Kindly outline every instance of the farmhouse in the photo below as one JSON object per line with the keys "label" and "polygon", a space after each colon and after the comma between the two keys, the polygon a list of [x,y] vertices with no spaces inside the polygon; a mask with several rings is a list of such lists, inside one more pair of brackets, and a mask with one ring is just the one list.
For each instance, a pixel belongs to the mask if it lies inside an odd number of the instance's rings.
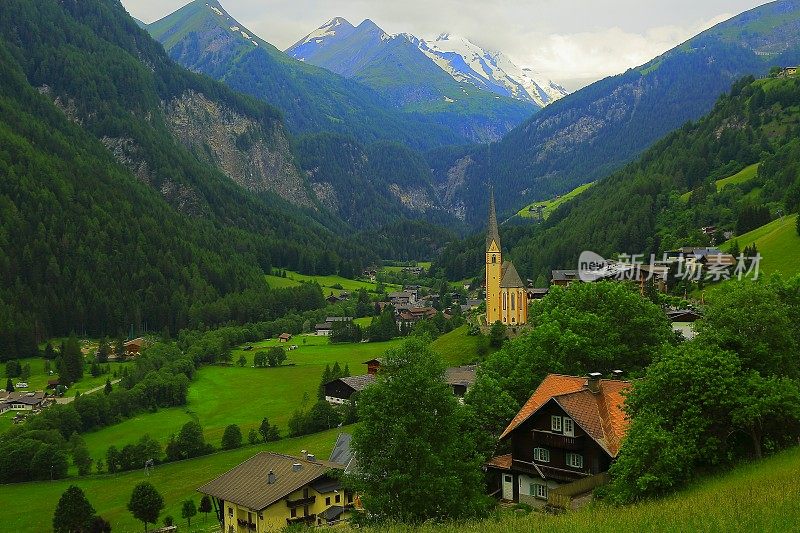
{"label": "farmhouse", "polygon": [[486,464],[488,469],[493,475],[493,489],[505,500],[525,503],[539,507],[546,506],[550,492],[576,494],[574,487],[587,492],[605,481],[605,473],[618,454],[628,426],[628,421],[623,410],[624,399],[622,393],[630,386],[629,382],[617,379],[602,379],[598,373],[585,377],[550,374],[542,382],[502,434],[501,441],[510,441],[511,453],[495,457]]}
{"label": "farmhouse", "polygon": [[551,275],[551,283],[552,285],[565,287],[569,285],[574,282],[580,281],[579,275],[577,270],[552,270]]}
{"label": "farmhouse", "polygon": [[691,309],[671,309],[666,311],[666,314],[672,324],[672,328],[676,333],[680,333],[684,339],[689,340],[693,339],[696,335],[694,325],[696,321],[702,318],[702,315],[696,311]]}
{"label": "farmhouse", "polygon": [[11,410],[18,411],[27,411],[38,410],[44,407],[46,403],[47,397],[44,392],[12,392],[0,394],[0,414]]}
{"label": "farmhouse", "polygon": [[280,343],[285,343],[292,339],[292,334],[284,332],[285,333],[280,334],[278,337]]}
{"label": "farmhouse", "polygon": [[211,497],[222,531],[240,533],[279,531],[294,525],[318,526],[335,524],[348,517],[353,508],[354,495],[344,490],[334,472],[344,470],[343,464],[319,460],[309,454],[301,458],[269,452],[262,452],[197,489],[201,493]]}
{"label": "farmhouse", "polygon": [[401,309],[397,314],[397,322],[398,327],[409,327],[424,319],[429,319],[437,315],[437,309],[430,307],[422,307],[418,308]]}
{"label": "farmhouse", "polygon": [[124,343],[125,354],[130,357],[139,355],[141,351],[145,344],[145,338],[139,337],[128,341]]}
{"label": "farmhouse", "polygon": [[[332,404],[345,404],[350,402],[352,395],[365,389],[376,381],[376,377],[383,359],[377,358],[365,362],[368,368],[368,373],[364,375],[339,378],[326,383],[324,387],[326,401]],[[477,366],[471,365],[469,366],[453,367],[445,369],[445,380],[453,390],[453,394],[459,398],[463,398],[467,391],[475,382]]]}
{"label": "farmhouse", "polygon": [[321,323],[315,325],[315,335],[320,336],[329,336],[333,328],[334,323],[339,322],[352,322],[354,317],[326,317],[325,321]]}
{"label": "farmhouse", "polygon": [[486,323],[491,324],[499,321],[507,325],[521,325],[527,322],[528,307],[527,294],[524,284],[512,262],[503,260],[496,214],[493,189],[490,194],[490,200],[488,230],[485,242]]}
{"label": "farmhouse", "polygon": [[415,301],[416,303],[417,295],[416,291],[401,291],[397,292],[393,292],[388,294],[389,301],[393,304],[413,304]]}

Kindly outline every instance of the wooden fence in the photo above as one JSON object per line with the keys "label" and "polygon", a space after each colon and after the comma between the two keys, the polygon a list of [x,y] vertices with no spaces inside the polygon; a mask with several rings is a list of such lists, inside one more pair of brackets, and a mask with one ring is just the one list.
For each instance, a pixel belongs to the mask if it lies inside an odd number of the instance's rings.
{"label": "wooden fence", "polygon": [[599,474],[584,478],[548,491],[548,499],[547,503],[548,507],[560,509],[570,509],[573,498],[591,491],[597,487],[605,484],[610,481],[609,473],[605,472]]}

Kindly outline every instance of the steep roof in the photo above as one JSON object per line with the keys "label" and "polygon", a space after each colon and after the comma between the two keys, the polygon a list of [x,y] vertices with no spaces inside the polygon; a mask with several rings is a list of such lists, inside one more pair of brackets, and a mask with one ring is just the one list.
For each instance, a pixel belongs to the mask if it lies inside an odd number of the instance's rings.
{"label": "steep roof", "polygon": [[549,402],[554,401],[593,439],[612,457],[616,457],[623,438],[627,430],[629,422],[623,410],[624,402],[622,392],[630,386],[629,381],[600,379],[597,393],[591,392],[587,386],[587,378],[583,377],[549,374],[539,386],[502,434],[501,439],[505,438]]}
{"label": "steep roof", "polygon": [[502,266],[504,266],[500,283],[500,288],[524,288],[525,285],[518,273],[512,262],[509,261]]}
{"label": "steep roof", "polygon": [[490,198],[489,217],[487,234],[486,239],[486,249],[488,250],[493,240],[497,245],[499,249],[500,245],[500,240],[498,226],[497,222],[493,189],[490,191]]}
{"label": "steep roof", "polygon": [[[199,492],[258,511],[263,509],[326,474],[330,469],[341,469],[340,465],[324,461],[315,461],[269,452],[261,452],[197,489]],[[268,483],[268,474],[271,469],[275,476],[275,483]],[[300,469],[296,471],[292,468],[294,464],[300,464]]]}
{"label": "steep roof", "polygon": [[450,385],[462,385],[468,387],[472,386],[475,383],[477,366],[475,365],[469,365],[465,366],[447,368],[445,372],[445,381]]}
{"label": "steep roof", "polygon": [[369,374],[364,375],[352,376],[340,378],[338,379],[352,388],[356,391],[360,391],[364,389],[376,381],[375,375]]}

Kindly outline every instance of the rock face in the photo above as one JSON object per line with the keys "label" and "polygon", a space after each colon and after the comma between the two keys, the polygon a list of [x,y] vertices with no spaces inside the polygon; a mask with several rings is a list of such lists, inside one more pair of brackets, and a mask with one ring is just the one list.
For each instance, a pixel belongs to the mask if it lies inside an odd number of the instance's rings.
{"label": "rock face", "polygon": [[187,91],[180,96],[165,104],[164,112],[173,135],[186,147],[201,159],[220,168],[225,174],[242,187],[254,192],[274,192],[291,203],[309,207],[313,205],[309,191],[302,177],[294,165],[288,139],[278,122],[271,131],[264,131],[262,125],[195,91]]}

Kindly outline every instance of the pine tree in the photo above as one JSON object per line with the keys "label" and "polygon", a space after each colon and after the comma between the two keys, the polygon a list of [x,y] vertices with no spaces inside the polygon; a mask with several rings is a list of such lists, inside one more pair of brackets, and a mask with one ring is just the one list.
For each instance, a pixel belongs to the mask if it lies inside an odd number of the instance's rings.
{"label": "pine tree", "polygon": [[13,382],[11,378],[8,378],[7,381],[5,390],[8,392],[14,392],[15,390],[13,384]]}
{"label": "pine tree", "polygon": [[333,380],[331,373],[331,369],[329,364],[327,364],[323,372],[321,382],[318,388],[318,399],[325,399],[325,394],[324,385]]}
{"label": "pine tree", "polygon": [[113,387],[110,379],[109,377],[106,381],[104,389],[104,393],[107,395],[111,393],[113,391]]}

